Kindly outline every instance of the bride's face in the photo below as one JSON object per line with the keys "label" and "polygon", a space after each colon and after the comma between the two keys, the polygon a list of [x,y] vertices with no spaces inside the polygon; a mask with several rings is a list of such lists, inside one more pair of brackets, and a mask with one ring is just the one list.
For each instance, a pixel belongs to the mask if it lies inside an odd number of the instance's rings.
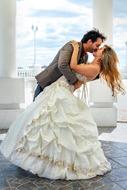
{"label": "bride's face", "polygon": [[93,53],[93,56],[96,57],[101,57],[104,50],[104,47],[99,48],[96,52],[95,50]]}

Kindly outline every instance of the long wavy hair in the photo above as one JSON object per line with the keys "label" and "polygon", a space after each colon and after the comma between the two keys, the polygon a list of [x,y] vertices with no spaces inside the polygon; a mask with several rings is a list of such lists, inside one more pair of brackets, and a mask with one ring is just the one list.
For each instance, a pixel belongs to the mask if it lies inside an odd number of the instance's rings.
{"label": "long wavy hair", "polygon": [[120,93],[125,94],[125,90],[123,86],[122,79],[121,81],[121,76],[119,71],[118,66],[119,61],[116,53],[115,52],[110,46],[106,45],[103,47],[105,47],[102,54],[102,65],[101,72],[100,74],[102,78],[106,81],[108,86],[110,87],[112,91],[112,95],[114,96],[120,92]]}

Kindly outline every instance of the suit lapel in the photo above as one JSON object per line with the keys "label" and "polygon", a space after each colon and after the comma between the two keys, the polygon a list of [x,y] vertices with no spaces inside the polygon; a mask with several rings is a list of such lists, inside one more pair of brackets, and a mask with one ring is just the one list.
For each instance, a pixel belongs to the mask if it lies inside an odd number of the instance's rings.
{"label": "suit lapel", "polygon": [[79,63],[79,61],[81,56],[82,50],[82,44],[83,43],[79,42],[79,49],[78,58],[77,59]]}

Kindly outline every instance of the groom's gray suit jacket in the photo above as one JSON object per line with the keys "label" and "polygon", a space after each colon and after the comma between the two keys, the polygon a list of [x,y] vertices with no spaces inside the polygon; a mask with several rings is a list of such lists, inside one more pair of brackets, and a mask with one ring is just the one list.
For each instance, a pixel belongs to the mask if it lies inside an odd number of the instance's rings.
{"label": "groom's gray suit jacket", "polygon": [[[72,48],[71,41],[67,43],[60,49],[55,57],[49,66],[43,71],[37,75],[35,77],[40,86],[41,86],[42,90],[47,86],[54,82],[60,77],[63,75],[65,76],[69,84],[73,84],[78,80],[75,74],[71,69],[69,65],[70,63],[71,58],[73,50],[74,49]],[[83,47],[81,42],[79,42],[79,49],[78,58],[78,63],[82,63],[87,61],[88,55],[82,56]]]}

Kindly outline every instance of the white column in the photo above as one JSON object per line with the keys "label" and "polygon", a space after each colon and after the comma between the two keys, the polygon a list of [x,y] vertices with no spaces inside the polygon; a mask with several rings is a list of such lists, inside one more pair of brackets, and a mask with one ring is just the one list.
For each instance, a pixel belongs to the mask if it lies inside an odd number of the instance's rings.
{"label": "white column", "polygon": [[[113,98],[111,90],[110,90],[105,82],[106,81],[98,80],[92,81],[89,86],[89,103],[91,111],[96,122],[98,126],[116,126],[117,118],[117,110],[115,104],[116,99]],[[112,4],[112,0],[93,0],[93,27],[97,28],[101,32],[107,37],[107,39],[106,43],[110,45],[112,44],[112,35],[113,21]]]}
{"label": "white column", "polygon": [[16,45],[15,41],[16,37],[15,38],[16,28],[16,0],[1,0],[0,3],[0,89],[0,128],[8,128],[9,126],[21,111],[20,107],[20,103],[24,103],[24,80],[22,79],[16,78]]}
{"label": "white column", "polygon": [[8,78],[9,77],[15,77],[16,75],[15,58],[15,50],[16,52],[15,45],[15,27],[16,9],[16,4],[15,0],[1,0],[0,5],[0,77]]}
{"label": "white column", "polygon": [[105,34],[107,38],[106,42],[109,44],[112,44],[112,40],[113,26],[113,1],[111,0],[93,0],[93,26],[98,29],[103,33]]}

